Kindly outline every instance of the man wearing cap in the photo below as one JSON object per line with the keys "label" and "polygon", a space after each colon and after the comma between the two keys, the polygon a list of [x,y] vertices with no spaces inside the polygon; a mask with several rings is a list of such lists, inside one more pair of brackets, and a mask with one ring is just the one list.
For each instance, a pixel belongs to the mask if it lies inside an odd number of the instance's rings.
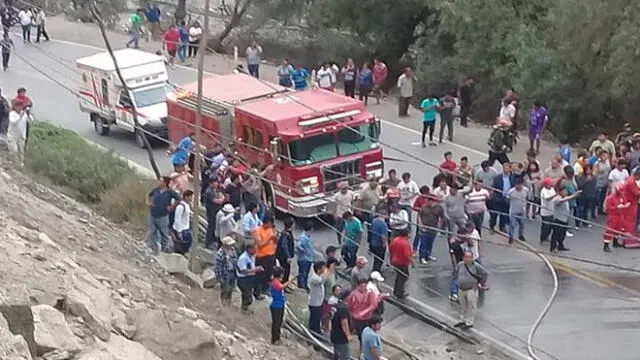
{"label": "man wearing cap", "polygon": [[220,298],[223,305],[230,305],[233,291],[236,285],[236,266],[238,259],[237,251],[235,247],[236,241],[232,237],[226,236],[221,239],[222,246],[217,250],[215,269],[216,278],[221,285],[221,289]]}
{"label": "man wearing cap", "polygon": [[347,212],[351,212],[351,208],[355,197],[354,193],[348,188],[348,184],[346,181],[342,181],[337,184],[339,191],[334,195],[333,200],[335,204],[334,213],[334,225],[336,229],[337,235],[338,244],[342,244],[342,234],[345,228],[345,224],[343,215]]}
{"label": "man wearing cap", "polygon": [[356,262],[356,266],[351,270],[350,279],[350,284],[353,289],[357,286],[357,281],[358,277],[362,275],[365,276],[369,276],[369,275],[365,268],[368,263],[368,259],[364,256],[358,256]]}
{"label": "man wearing cap", "polygon": [[206,212],[207,220],[207,228],[205,242],[205,246],[210,249],[213,249],[214,243],[217,243],[221,238],[219,234],[218,223],[219,225],[219,216],[218,214],[222,208],[225,201],[225,196],[219,190],[219,184],[218,180],[210,177],[208,186],[204,193],[203,200]]}
{"label": "man wearing cap", "polygon": [[227,236],[233,237],[237,226],[237,223],[235,219],[235,214],[240,210],[235,208],[229,203],[226,203],[222,208],[216,215],[215,222],[216,222],[215,229],[215,241],[218,242],[223,238]]}

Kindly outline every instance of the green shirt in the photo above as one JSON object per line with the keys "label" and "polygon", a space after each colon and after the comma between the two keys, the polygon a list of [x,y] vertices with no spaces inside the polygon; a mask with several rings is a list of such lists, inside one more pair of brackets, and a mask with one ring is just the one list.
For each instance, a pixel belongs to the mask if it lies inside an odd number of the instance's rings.
{"label": "green shirt", "polygon": [[139,30],[141,27],[143,22],[141,17],[136,13],[134,13],[131,17],[131,30]]}
{"label": "green shirt", "polygon": [[421,105],[421,109],[427,109],[431,107],[433,107],[431,109],[424,111],[424,115],[423,122],[432,122],[436,120],[437,112],[437,108],[440,104],[439,100],[435,98],[427,98],[422,101]]}
{"label": "green shirt", "polygon": [[354,217],[351,221],[346,222],[344,226],[346,239],[344,241],[346,246],[355,247],[359,245],[361,236],[363,230],[361,222],[358,218]]}

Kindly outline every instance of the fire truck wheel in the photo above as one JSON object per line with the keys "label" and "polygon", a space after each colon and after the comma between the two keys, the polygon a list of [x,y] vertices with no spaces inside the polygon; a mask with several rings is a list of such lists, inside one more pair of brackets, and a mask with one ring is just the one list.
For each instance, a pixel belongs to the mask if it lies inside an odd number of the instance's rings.
{"label": "fire truck wheel", "polygon": [[135,140],[137,145],[141,148],[146,148],[146,145],[144,139],[144,135],[142,131],[136,130],[135,133]]}
{"label": "fire truck wheel", "polygon": [[94,115],[96,116],[92,116],[93,120],[94,130],[100,135],[104,136],[108,135],[110,129],[109,125],[104,122],[103,118],[98,115]]}

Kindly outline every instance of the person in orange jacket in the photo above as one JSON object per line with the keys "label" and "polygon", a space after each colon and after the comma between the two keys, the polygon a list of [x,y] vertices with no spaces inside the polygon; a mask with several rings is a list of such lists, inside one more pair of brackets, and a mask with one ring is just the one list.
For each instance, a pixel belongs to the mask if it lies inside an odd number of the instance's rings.
{"label": "person in orange jacket", "polygon": [[620,247],[620,246],[616,239],[621,235],[628,232],[628,222],[625,215],[632,203],[628,201],[618,187],[614,187],[609,195],[606,199],[605,205],[607,210],[607,227],[603,235],[604,246],[602,251],[611,252],[610,245],[613,240],[613,247]]}

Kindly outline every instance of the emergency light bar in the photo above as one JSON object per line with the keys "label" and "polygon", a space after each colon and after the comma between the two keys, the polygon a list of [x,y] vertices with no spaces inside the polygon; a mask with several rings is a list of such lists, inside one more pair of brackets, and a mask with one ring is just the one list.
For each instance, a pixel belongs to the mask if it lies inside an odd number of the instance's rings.
{"label": "emergency light bar", "polygon": [[298,126],[305,127],[309,127],[325,123],[327,122],[340,120],[345,118],[354,116],[360,114],[362,110],[353,110],[349,111],[338,113],[331,115],[313,118],[308,120],[300,121]]}

